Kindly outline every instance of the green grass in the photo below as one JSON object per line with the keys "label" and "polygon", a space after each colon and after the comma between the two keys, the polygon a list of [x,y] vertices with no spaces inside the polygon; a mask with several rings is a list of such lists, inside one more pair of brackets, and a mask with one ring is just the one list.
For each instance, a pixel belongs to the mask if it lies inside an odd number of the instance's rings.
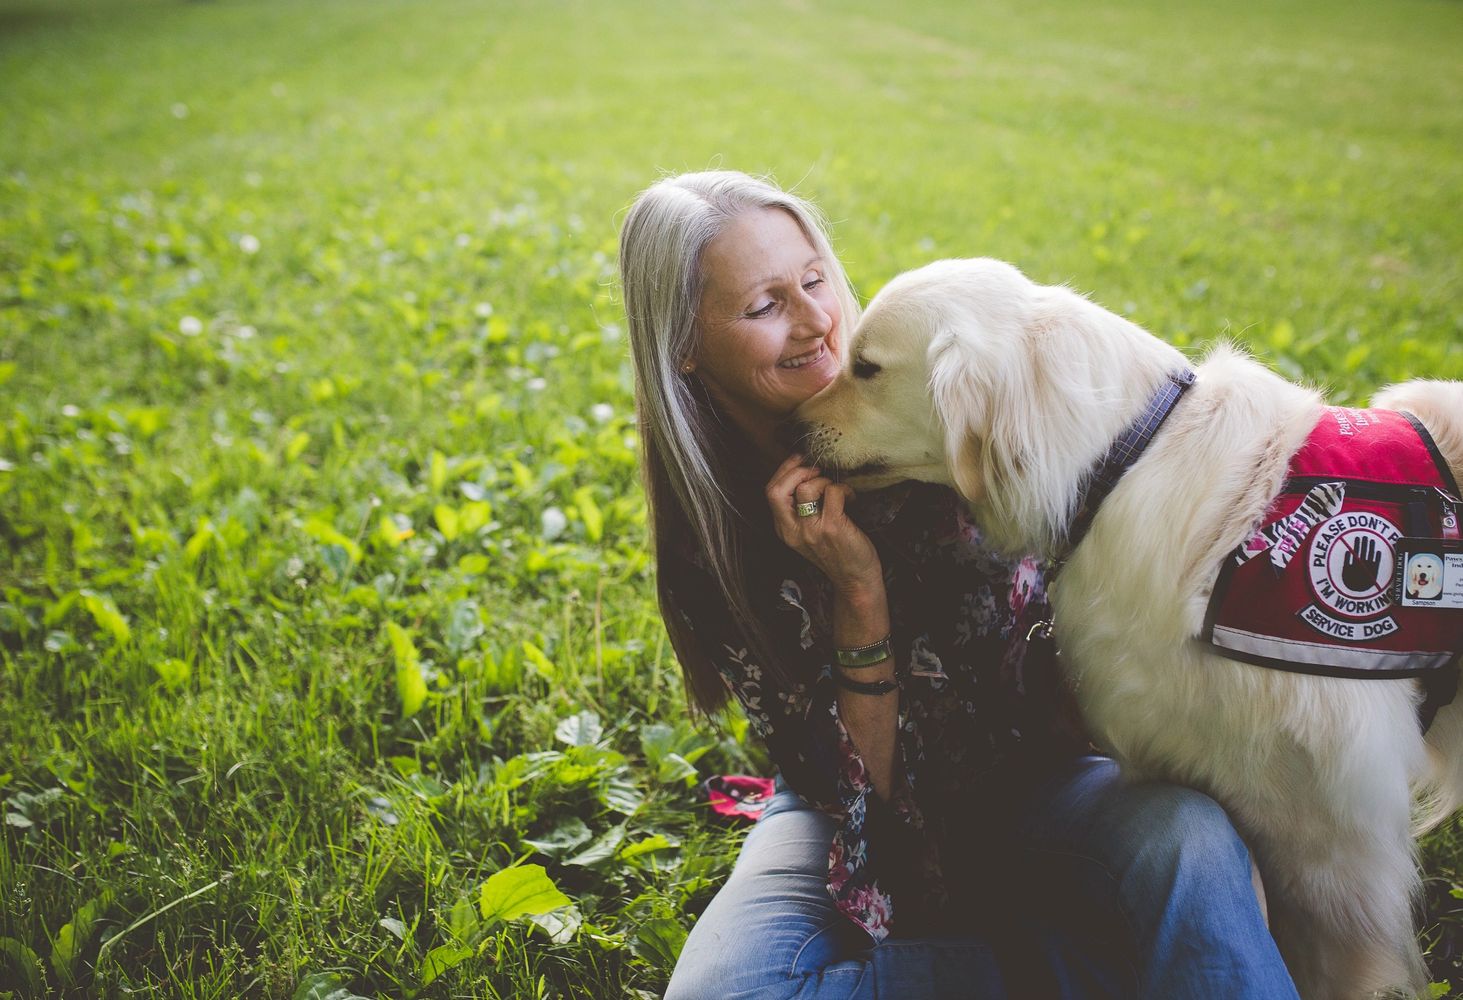
{"label": "green grass", "polygon": [[[1043,281],[1067,281],[1183,347],[1229,337],[1346,402],[1413,374],[1463,379],[1463,6],[1445,2],[1086,4],[840,4],[341,2],[92,3],[0,0],[0,798],[0,992],[289,998],[304,984],[374,996],[621,996],[662,987],[680,940],[734,857],[739,835],[708,822],[692,791],[695,775],[766,767],[739,729],[714,735],[692,729],[652,599],[624,336],[612,278],[620,212],[658,172],[723,165],[773,173],[823,205],[860,292],[939,255],[999,255]],[[1463,833],[1455,823],[1426,844],[1434,975],[1463,986]],[[496,872],[536,863],[576,909],[554,928],[503,912]]]}

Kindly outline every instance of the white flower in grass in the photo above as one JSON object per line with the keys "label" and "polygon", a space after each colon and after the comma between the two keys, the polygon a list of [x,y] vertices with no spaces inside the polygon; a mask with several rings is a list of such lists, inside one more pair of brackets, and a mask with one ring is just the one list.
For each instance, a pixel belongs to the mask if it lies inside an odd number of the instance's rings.
{"label": "white flower in grass", "polygon": [[614,415],[613,407],[606,403],[597,403],[592,406],[590,412],[593,419],[600,424],[604,424],[611,420]]}
{"label": "white flower in grass", "polygon": [[187,105],[181,102],[176,102],[171,107],[171,113],[175,118],[180,120],[188,117],[190,111]]}
{"label": "white flower in grass", "polygon": [[251,234],[243,234],[238,241],[238,247],[245,254],[252,255],[258,252],[261,246],[259,239],[255,236]]}
{"label": "white flower in grass", "polygon": [[541,532],[546,541],[552,541],[562,534],[567,526],[567,517],[563,511],[557,507],[552,506],[545,509],[541,515]]}
{"label": "white flower in grass", "polygon": [[545,378],[541,377],[535,377],[528,380],[525,384],[526,388],[535,392],[541,391],[546,388],[547,382]]}
{"label": "white flower in grass", "polygon": [[178,328],[180,333],[190,337],[197,336],[203,332],[203,324],[201,320],[194,316],[189,315],[181,318]]}
{"label": "white flower in grass", "polygon": [[480,302],[475,305],[474,310],[475,315],[480,318],[489,318],[493,313],[493,306],[487,302]]}

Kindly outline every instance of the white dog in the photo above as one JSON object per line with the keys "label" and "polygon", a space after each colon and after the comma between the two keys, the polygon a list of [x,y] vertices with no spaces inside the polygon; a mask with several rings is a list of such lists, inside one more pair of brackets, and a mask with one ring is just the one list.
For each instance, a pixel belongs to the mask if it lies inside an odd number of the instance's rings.
{"label": "white dog", "polygon": [[1419,554],[1409,560],[1407,568],[1408,596],[1414,599],[1433,600],[1441,595],[1443,586],[1443,564],[1436,556],[1429,554]]}
{"label": "white dog", "polygon": [[[1369,996],[1380,990],[1421,990],[1426,973],[1413,928],[1412,908],[1419,886],[1413,834],[1447,817],[1463,800],[1463,699],[1441,707],[1425,735],[1418,719],[1423,687],[1415,678],[1356,679],[1271,669],[1242,662],[1201,640],[1220,567],[1256,535],[1286,484],[1291,461],[1329,412],[1342,423],[1372,411],[1328,410],[1317,393],[1290,383],[1229,348],[1214,349],[1137,461],[1125,470],[1075,550],[1067,542],[1092,471],[1186,358],[1133,324],[1064,288],[1038,286],[1009,265],[990,260],[942,261],[896,278],[873,301],[851,337],[843,373],[797,412],[808,454],[822,468],[842,470],[857,487],[914,479],[950,484],[965,496],[989,540],[1004,549],[1064,560],[1052,590],[1056,634],[1070,679],[1091,729],[1133,776],[1165,778],[1204,790],[1225,805],[1253,851],[1264,880],[1274,934],[1302,994],[1310,1000]],[[1377,406],[1412,412],[1429,430],[1456,481],[1463,477],[1463,383],[1410,382],[1380,393]],[[1324,525],[1309,535],[1313,573],[1341,575],[1381,607],[1392,559],[1387,538],[1357,537],[1315,558]],[[1325,509],[1274,551],[1295,547]],[[1442,656],[1456,669],[1457,644]]]}

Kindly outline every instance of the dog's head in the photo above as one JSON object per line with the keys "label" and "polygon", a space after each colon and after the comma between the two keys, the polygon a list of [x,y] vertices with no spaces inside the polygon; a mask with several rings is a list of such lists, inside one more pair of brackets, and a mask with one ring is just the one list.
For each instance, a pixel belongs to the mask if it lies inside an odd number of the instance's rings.
{"label": "dog's head", "polygon": [[1181,356],[1128,322],[1063,287],[1036,285],[1011,265],[988,259],[941,261],[896,277],[874,298],[851,335],[839,377],[796,411],[794,428],[802,449],[818,467],[847,479],[856,489],[911,479],[952,485],[971,503],[993,543],[1024,551],[1042,551],[1063,535],[1085,472]]}
{"label": "dog's head", "polygon": [[[1016,269],[994,260],[941,261],[896,277],[874,298],[851,336],[840,377],[797,410],[795,427],[801,446],[816,464],[847,479],[856,487],[874,487],[910,478],[956,486],[972,499],[984,491],[959,451],[965,450],[961,432],[975,432],[989,422],[980,402],[990,396],[963,390],[961,383],[998,370],[1002,344],[1009,345],[1022,312],[1021,293],[1029,283]],[[983,349],[992,357],[974,357]]]}
{"label": "dog's head", "polygon": [[1410,593],[1416,598],[1433,599],[1442,592],[1442,564],[1435,556],[1428,554],[1417,554],[1408,561],[1407,574]]}

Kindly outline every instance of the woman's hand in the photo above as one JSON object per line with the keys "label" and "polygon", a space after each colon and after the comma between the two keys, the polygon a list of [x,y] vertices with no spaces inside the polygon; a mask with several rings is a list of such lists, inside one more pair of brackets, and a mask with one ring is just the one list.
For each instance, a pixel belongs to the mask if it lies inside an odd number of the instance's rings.
{"label": "woman's hand", "polygon": [[[775,530],[782,541],[820,569],[840,593],[849,594],[863,592],[882,595],[883,583],[881,562],[871,540],[846,514],[846,504],[854,495],[852,488],[823,476],[818,469],[804,464],[805,457],[795,452],[782,463],[769,481],[765,493],[771,509]],[[821,510],[812,516],[800,516],[795,510],[796,504],[821,500]]]}

